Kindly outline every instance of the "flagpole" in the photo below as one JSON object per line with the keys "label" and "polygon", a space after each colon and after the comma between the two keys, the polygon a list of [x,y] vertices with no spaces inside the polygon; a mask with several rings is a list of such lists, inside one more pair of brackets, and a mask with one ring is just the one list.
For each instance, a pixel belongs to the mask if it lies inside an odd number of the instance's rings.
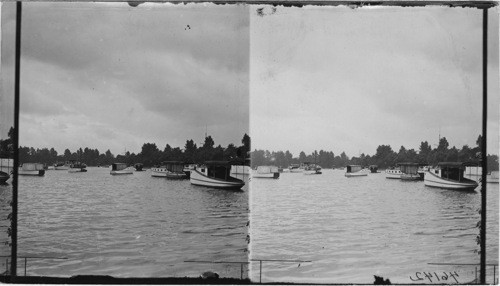
{"label": "flagpole", "polygon": [[488,10],[486,7],[483,11],[483,95],[482,118],[482,131],[481,154],[481,164],[482,168],[481,185],[481,214],[480,245],[481,254],[480,255],[480,284],[486,284],[486,230],[487,196],[486,188],[487,182],[486,183],[487,165],[487,34]]}
{"label": "flagpole", "polygon": [[17,232],[18,210],[18,177],[19,155],[19,116],[20,94],[20,66],[21,44],[21,25],[22,3],[21,1],[16,1],[16,25],[15,68],[15,78],[14,111],[14,131],[13,138],[14,160],[13,178],[12,197],[12,210],[11,233],[11,267],[10,272],[11,282],[14,282],[17,275]]}

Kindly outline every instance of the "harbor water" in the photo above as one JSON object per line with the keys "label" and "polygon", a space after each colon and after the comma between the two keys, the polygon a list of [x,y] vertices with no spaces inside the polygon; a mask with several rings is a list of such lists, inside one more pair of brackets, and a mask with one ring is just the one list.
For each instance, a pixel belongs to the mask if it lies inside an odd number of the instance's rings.
{"label": "harbor water", "polygon": [[[225,191],[191,185],[189,180],[173,180],[151,177],[150,171],[136,172],[130,175],[110,175],[110,169],[94,167],[83,173],[70,173],[66,171],[48,170],[43,177],[19,176],[18,256],[51,257],[55,259],[27,259],[27,275],[37,275],[67,277],[75,275],[109,275],[117,277],[197,277],[206,271],[214,271],[222,277],[241,277],[241,269],[239,264],[219,264],[184,262],[189,261],[248,261],[247,227],[249,210],[247,185],[240,191]],[[0,238],[0,256],[10,255],[10,249],[3,242],[7,240],[6,232],[8,209],[8,201],[11,197],[11,185],[0,185],[0,199],[2,204]],[[24,258],[18,261],[18,275],[24,275]],[[247,265],[244,266],[244,277],[247,277]],[[0,264],[5,269],[5,257]]]}
{"label": "harbor water", "polygon": [[[475,242],[480,230],[476,226],[480,218],[481,192],[463,192],[425,187],[423,181],[408,182],[386,178],[384,173],[371,173],[367,176],[346,178],[343,171],[327,169],[320,175],[305,175],[301,173],[282,173],[279,179],[252,179],[250,202],[251,206],[250,225],[251,246],[250,251],[250,276],[252,280],[266,282],[335,283],[360,283],[373,284],[375,274],[396,283],[467,283],[474,280],[476,266],[454,265],[435,265],[429,263],[463,264],[479,264],[481,258],[477,252],[481,247]],[[498,184],[488,184],[487,233],[487,263],[498,264]],[[493,266],[488,267],[487,282],[493,282]],[[308,262],[263,261],[261,266],[259,260],[300,260]],[[496,280],[499,271],[496,267]]]}

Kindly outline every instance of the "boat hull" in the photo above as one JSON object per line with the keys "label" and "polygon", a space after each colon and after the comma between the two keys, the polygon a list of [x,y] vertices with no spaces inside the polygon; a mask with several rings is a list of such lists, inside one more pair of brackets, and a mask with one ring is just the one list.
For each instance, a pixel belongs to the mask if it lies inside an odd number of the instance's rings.
{"label": "boat hull", "polygon": [[55,165],[54,170],[68,170],[69,168],[69,166],[56,166]]}
{"label": "boat hull", "polygon": [[478,186],[477,182],[464,178],[464,181],[456,181],[448,179],[442,178],[428,171],[424,174],[424,184],[427,186],[437,188],[455,190],[474,190]]}
{"label": "boat hull", "polygon": [[415,181],[420,180],[423,178],[418,174],[404,174],[404,173],[400,175],[400,179],[406,181]]}
{"label": "boat hull", "polygon": [[18,169],[18,175],[29,176],[44,176],[45,172],[45,170],[24,170],[20,169],[19,171]]}
{"label": "boat hull", "polygon": [[386,170],[385,172],[387,180],[388,179],[401,179],[402,172],[398,170],[399,171],[390,170]]}
{"label": "boat hull", "polygon": [[230,180],[225,180],[209,177],[206,176],[197,170],[191,170],[190,180],[191,184],[195,185],[215,188],[222,189],[240,189],[246,184],[241,180],[233,178]]}
{"label": "boat hull", "polygon": [[84,168],[69,168],[68,171],[70,173],[77,173],[82,172],[86,172],[88,171]]}
{"label": "boat hull", "polygon": [[123,170],[115,171],[110,171],[110,174],[113,175],[120,175],[133,174],[133,170],[129,170],[131,169],[127,170]]}
{"label": "boat hull", "polygon": [[359,172],[356,172],[352,173],[345,173],[345,177],[356,177],[365,176],[369,175],[367,173]]}
{"label": "boat hull", "polygon": [[256,173],[252,174],[252,178],[261,178],[278,179],[280,175],[280,173],[278,172],[274,172],[276,173]]}
{"label": "boat hull", "polygon": [[151,176],[156,177],[162,177],[170,179],[184,179],[188,178],[187,174],[183,171],[184,172],[173,172],[169,171],[165,168],[152,168],[151,171]]}

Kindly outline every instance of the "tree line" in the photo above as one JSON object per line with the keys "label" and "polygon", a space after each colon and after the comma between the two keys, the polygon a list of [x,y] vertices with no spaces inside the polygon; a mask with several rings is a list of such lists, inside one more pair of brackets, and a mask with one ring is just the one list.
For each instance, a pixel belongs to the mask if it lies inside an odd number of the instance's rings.
{"label": "tree line", "polygon": [[[219,145],[215,146],[215,140],[210,136],[206,136],[202,146],[198,146],[192,139],[186,141],[183,149],[180,147],[173,147],[168,144],[161,151],[155,143],[144,143],[139,153],[135,154],[128,151],[123,154],[113,155],[109,149],[102,154],[98,149],[87,148],[89,147],[81,148],[73,152],[66,148],[63,154],[59,154],[54,148],[37,148],[22,146],[19,147],[19,159],[20,163],[27,162],[36,162],[48,165],[53,165],[58,162],[64,162],[74,160],[82,162],[89,166],[98,166],[109,165],[116,162],[126,163],[130,165],[137,163],[141,163],[147,167],[158,165],[164,161],[182,161],[188,163],[201,163],[205,161],[216,160],[239,160],[244,161],[249,156],[250,148],[250,137],[245,133],[241,141],[242,145],[237,146],[231,143],[226,148]],[[9,138],[4,140],[0,140],[0,158],[13,158],[13,149],[12,145],[13,127],[9,132]]]}
{"label": "tree line", "polygon": [[[334,168],[343,167],[350,164],[366,166],[375,165],[382,169],[388,168],[394,166],[399,163],[409,162],[418,163],[422,165],[434,165],[440,162],[464,162],[479,163],[481,158],[481,147],[482,138],[481,134],[476,141],[476,146],[472,147],[465,145],[459,150],[454,146],[450,148],[448,141],[445,137],[440,138],[438,145],[434,148],[426,141],[421,142],[419,150],[407,149],[402,145],[397,153],[388,145],[379,145],[374,155],[361,154],[358,156],[349,157],[344,151],[340,155],[336,155],[331,151],[320,150],[319,152],[315,151],[307,156],[302,150],[298,157],[294,157],[289,151],[281,151],[255,150],[251,152],[252,166],[269,165],[274,165],[283,167],[287,167],[292,164],[298,164],[308,162],[317,164],[324,168]],[[487,165],[489,171],[499,169],[497,155],[488,155]]]}

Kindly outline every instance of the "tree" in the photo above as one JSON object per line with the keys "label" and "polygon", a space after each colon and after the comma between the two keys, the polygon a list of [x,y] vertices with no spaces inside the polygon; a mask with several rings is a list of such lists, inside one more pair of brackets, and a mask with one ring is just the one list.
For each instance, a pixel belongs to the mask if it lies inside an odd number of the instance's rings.
{"label": "tree", "polygon": [[187,140],[185,145],[184,148],[184,157],[186,161],[190,162],[194,162],[197,150],[197,147],[193,140],[191,139],[192,140]]}
{"label": "tree", "polygon": [[375,160],[375,164],[379,166],[381,168],[386,168],[394,165],[397,155],[392,149],[389,145],[379,145],[377,148],[375,156],[374,154]]}
{"label": "tree", "polygon": [[245,157],[245,159],[247,155],[250,150],[251,146],[251,141],[250,136],[249,136],[245,133],[241,141],[241,142],[243,145],[242,152]]}
{"label": "tree", "polygon": [[160,152],[155,143],[144,143],[142,147],[141,151],[139,155],[142,160],[143,164],[146,166],[152,166],[159,163],[160,159]]}
{"label": "tree", "polygon": [[303,163],[307,161],[307,157],[305,153],[302,151],[301,151],[299,155],[299,160],[302,164]]}

